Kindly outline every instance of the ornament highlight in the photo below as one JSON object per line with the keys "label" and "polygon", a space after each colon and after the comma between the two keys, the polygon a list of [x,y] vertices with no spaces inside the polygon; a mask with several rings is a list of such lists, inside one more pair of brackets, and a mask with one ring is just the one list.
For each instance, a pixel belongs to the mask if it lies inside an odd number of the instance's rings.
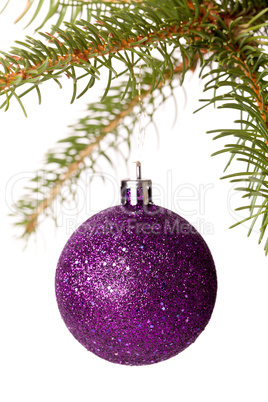
{"label": "ornament highlight", "polygon": [[56,272],[56,297],[61,315],[66,325],[75,338],[90,351],[111,362],[129,365],[145,365],[159,362],[175,356],[193,343],[207,325],[214,307],[217,289],[217,281],[215,268],[212,256],[203,238],[185,219],[171,211],[153,204],[151,198],[151,180],[142,180],[138,174],[138,179],[122,181],[122,205],[112,207],[100,212],[86,220],[72,235],[65,246],[60,256]]}

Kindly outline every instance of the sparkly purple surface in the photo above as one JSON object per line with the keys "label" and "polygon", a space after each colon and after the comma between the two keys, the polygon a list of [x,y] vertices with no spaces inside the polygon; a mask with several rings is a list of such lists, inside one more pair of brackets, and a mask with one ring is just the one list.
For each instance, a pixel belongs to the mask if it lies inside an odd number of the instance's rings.
{"label": "sparkly purple surface", "polygon": [[177,354],[193,343],[208,323],[215,303],[217,288],[216,272],[211,254],[203,238],[185,219],[166,209],[152,205],[146,206],[123,206],[119,205],[105,210],[91,217],[80,226],[69,239],[61,254],[56,271],[56,296],[61,315],[68,328],[75,338],[90,351],[111,362],[129,365],[145,365],[165,360]]}

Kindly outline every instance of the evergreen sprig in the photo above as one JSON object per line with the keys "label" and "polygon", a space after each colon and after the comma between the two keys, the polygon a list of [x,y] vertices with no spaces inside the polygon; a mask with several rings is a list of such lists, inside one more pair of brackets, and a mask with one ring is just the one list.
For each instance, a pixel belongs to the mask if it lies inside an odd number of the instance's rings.
{"label": "evergreen sprig", "polygon": [[[95,80],[100,78],[100,69],[105,68],[109,70],[112,78],[118,76],[118,72],[114,69],[112,61],[116,59],[121,61],[127,68],[124,73],[129,75],[128,85],[135,89],[136,82],[133,72],[132,57],[136,56],[142,59],[152,70],[153,90],[158,86],[160,80],[164,80],[164,73],[167,67],[172,68],[171,58],[175,50],[182,47],[178,39],[187,31],[191,32],[189,27],[180,27],[181,18],[174,19],[173,2],[169,0],[170,6],[164,13],[160,5],[155,8],[138,4],[131,10],[120,10],[114,13],[109,17],[105,16],[99,17],[94,25],[85,20],[79,20],[74,24],[65,22],[67,29],[63,30],[57,26],[57,37],[48,33],[40,33],[44,38],[53,45],[48,46],[40,40],[28,37],[25,42],[17,41],[20,47],[12,47],[12,53],[1,52],[5,58],[0,59],[3,68],[0,74],[0,96],[4,96],[5,100],[0,107],[7,109],[11,98],[15,97],[25,112],[21,98],[33,90],[37,91],[39,99],[41,100],[40,87],[45,81],[52,79],[59,84],[59,79],[64,73],[73,79],[74,86],[72,101],[83,94],[94,85]],[[88,84],[77,95],[79,79],[88,77]],[[161,67],[151,53],[155,48],[163,59]],[[183,51],[185,59],[192,61],[195,54],[189,49]],[[30,84],[26,91],[18,93],[19,87]],[[83,70],[82,75],[77,75],[77,69]],[[190,35],[194,36],[194,30]]]}
{"label": "evergreen sprig", "polygon": [[[239,161],[246,163],[245,171],[234,173],[224,176],[224,178],[231,178],[231,182],[243,184],[235,189],[244,193],[242,197],[248,199],[247,205],[236,209],[239,210],[248,210],[249,216],[239,222],[235,223],[232,228],[247,221],[252,220],[248,233],[250,235],[257,221],[260,220],[260,230],[259,243],[263,240],[268,224],[268,184],[267,180],[268,166],[268,142],[267,99],[268,95],[266,78],[268,74],[267,67],[268,60],[267,49],[267,38],[261,30],[267,29],[268,24],[263,20],[267,18],[268,9],[264,9],[248,21],[243,21],[242,26],[238,26],[241,16],[227,24],[223,24],[222,41],[215,41],[211,49],[213,53],[210,58],[204,64],[216,58],[218,66],[202,77],[206,79],[211,78],[205,85],[205,92],[213,90],[215,95],[204,101],[206,106],[212,103],[220,104],[219,108],[228,109],[234,109],[240,111],[240,118],[235,121],[239,128],[209,131],[218,134],[214,139],[229,137],[236,139],[237,143],[226,144],[224,148],[214,154],[230,153],[231,157],[225,170],[229,167],[234,157]],[[264,245],[266,256],[268,253],[268,238]]]}
{"label": "evergreen sprig", "polygon": [[[102,100],[111,118],[108,125],[114,120],[113,110],[120,108],[119,98],[130,104],[137,99],[136,79],[133,66],[141,59],[143,63],[143,79],[149,73],[150,85],[148,94],[156,110],[155,95],[167,81],[171,86],[175,77],[176,68],[180,69],[182,82],[187,71],[196,66],[196,61],[200,59],[201,75],[205,83],[205,91],[210,95],[201,108],[213,103],[221,108],[238,110],[237,128],[212,130],[218,134],[215,138],[231,138],[235,140],[216,153],[231,153],[227,168],[235,157],[244,165],[242,171],[225,176],[236,182],[240,183],[238,189],[248,201],[247,205],[240,207],[250,213],[243,221],[252,220],[249,235],[258,220],[260,220],[260,242],[264,239],[268,224],[268,156],[268,136],[267,79],[268,9],[266,0],[166,0],[162,1],[148,0],[140,2],[112,1],[68,1],[58,2],[51,0],[49,12],[44,21],[59,13],[59,18],[50,33],[40,32],[43,40],[29,37],[12,48],[10,53],[2,52],[0,80],[0,96],[4,96],[2,107],[7,109],[12,96],[23,106],[22,97],[35,89],[41,99],[40,85],[51,79],[60,84],[60,78],[64,73],[74,80],[72,101],[81,96],[93,87],[96,79],[102,79],[101,71],[106,68],[109,76]],[[81,138],[74,129],[73,141],[68,140],[62,155],[58,155],[55,149],[46,159],[48,169],[51,162],[58,164],[58,172],[51,181],[45,181],[40,187],[52,190],[52,196],[44,197],[38,205],[19,202],[18,207],[23,216],[22,222],[28,235],[35,229],[39,215],[50,207],[64,184],[70,179],[77,181],[84,161],[83,152],[88,149],[86,157],[92,163],[95,150],[96,156],[105,154],[101,145],[107,137],[104,133],[103,109],[89,106],[88,112],[94,117],[95,134],[82,129]],[[109,109],[111,99],[110,90],[119,89],[113,82],[121,75],[124,79],[115,104]],[[117,149],[118,132],[110,130],[114,138],[109,144],[110,149]],[[68,22],[62,23],[67,8],[73,10]],[[35,18],[42,9],[43,0],[36,2]],[[87,13],[86,19],[79,19],[83,8]],[[80,89],[80,84],[86,76],[87,84]],[[265,252],[268,253],[268,239],[265,243]],[[123,67],[118,69],[118,59]],[[129,142],[129,133],[124,139]],[[135,114],[131,123],[135,123]]]}
{"label": "evergreen sprig", "polygon": [[[92,103],[87,106],[87,113],[85,117],[80,119],[75,125],[70,127],[72,135],[59,141],[56,147],[45,156],[44,168],[40,169],[28,185],[28,192],[15,204],[15,213],[11,214],[16,217],[16,225],[23,228],[22,237],[27,237],[35,231],[43,215],[53,217],[57,225],[57,215],[54,208],[56,199],[60,198],[61,202],[72,199],[76,192],[78,179],[84,170],[95,171],[97,163],[101,157],[106,159],[112,167],[114,166],[111,156],[111,150],[118,152],[127,163],[128,157],[127,153],[122,151],[122,145],[125,144],[130,152],[131,140],[131,135],[139,118],[140,101],[147,107],[148,118],[149,122],[153,122],[155,108],[160,106],[168,97],[165,90],[168,86],[172,95],[172,84],[170,80],[171,72],[167,71],[165,75],[166,83],[160,82],[158,89],[151,94],[151,73],[145,66],[141,66],[142,72],[140,86],[140,94],[136,94],[133,99],[131,90],[126,93],[127,82],[122,81],[111,88],[111,96],[106,96],[103,102]],[[181,74],[183,68],[181,63],[172,73],[177,76]]]}

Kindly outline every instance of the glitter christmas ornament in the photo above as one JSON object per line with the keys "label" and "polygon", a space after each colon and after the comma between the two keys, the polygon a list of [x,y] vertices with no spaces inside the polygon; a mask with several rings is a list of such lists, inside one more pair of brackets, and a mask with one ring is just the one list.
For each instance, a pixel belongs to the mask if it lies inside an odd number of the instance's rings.
{"label": "glitter christmas ornament", "polygon": [[203,238],[185,219],[171,211],[153,204],[151,193],[151,181],[140,179],[140,170],[137,180],[122,180],[122,204],[102,211],[86,220],[72,235],[65,246],[59,259],[56,274],[56,297],[61,315],[66,325],[75,338],[87,349],[98,356],[111,362],[128,365],[145,365],[159,362],[175,356],[193,343],[206,326],[211,316],[215,302],[217,289],[217,281],[215,268],[212,256]]}

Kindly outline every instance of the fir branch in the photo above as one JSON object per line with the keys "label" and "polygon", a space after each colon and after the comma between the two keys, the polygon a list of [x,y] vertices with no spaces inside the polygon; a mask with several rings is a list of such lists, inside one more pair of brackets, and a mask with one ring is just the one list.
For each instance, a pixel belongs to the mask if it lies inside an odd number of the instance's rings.
{"label": "fir branch", "polygon": [[[151,69],[151,94],[164,83],[166,71],[170,71],[170,83],[173,78],[173,67],[179,59],[183,60],[181,77],[182,81],[186,72],[193,64],[198,55],[203,69],[209,68],[210,72],[202,77],[210,80],[205,85],[205,91],[213,90],[215,95],[204,101],[207,105],[220,103],[220,107],[238,110],[241,116],[237,122],[241,129],[213,130],[219,134],[214,138],[232,137],[236,139],[237,143],[227,145],[215,154],[231,153],[228,168],[235,157],[247,166],[246,171],[227,176],[237,183],[241,181],[245,184],[238,188],[251,203],[239,209],[249,210],[249,216],[242,221],[253,220],[248,234],[250,234],[259,217],[261,219],[260,236],[262,242],[268,226],[268,216],[267,205],[268,201],[267,162],[268,96],[266,79],[267,75],[268,13],[266,0],[217,1],[213,0],[165,0],[164,4],[155,0],[148,0],[139,4],[132,2],[130,7],[113,9],[110,14],[93,16],[98,20],[93,24],[86,20],[66,23],[67,29],[63,30],[58,26],[53,28],[58,34],[41,34],[53,45],[49,46],[45,43],[29,37],[9,54],[4,53],[5,59],[0,60],[3,67],[0,77],[0,94],[6,96],[6,100],[1,107],[7,108],[13,95],[23,107],[21,97],[33,89],[38,89],[41,83],[53,78],[57,83],[63,72],[74,80],[74,89],[72,101],[76,98],[78,80],[87,75],[90,80],[79,96],[86,92],[100,75],[100,70],[102,66],[109,70],[109,81],[103,97],[104,102],[109,100],[108,94],[112,80],[118,75],[128,76],[125,85],[124,94],[128,93],[130,103],[136,93],[136,84],[132,61],[138,57]],[[33,215],[33,226],[28,232],[35,228],[40,213],[46,210],[60,191],[54,190],[43,204],[38,205],[35,209],[38,215]],[[122,61],[125,71],[116,72],[113,59]],[[155,46],[162,58],[160,63],[152,56]],[[21,209],[32,211],[34,207],[31,203],[27,205],[20,202]],[[19,94],[17,89],[26,84],[32,85],[24,92]],[[62,184],[58,181],[64,178],[64,174],[52,181],[52,186]],[[79,175],[79,163],[74,170],[76,180]],[[77,68],[84,69],[84,75],[77,76]],[[58,159],[60,167],[65,166],[62,159]],[[264,248],[268,254],[268,238]],[[51,161],[58,161],[52,152]],[[132,87],[132,95],[127,91]],[[96,146],[104,141],[104,136]],[[27,225],[27,218],[22,224]],[[74,160],[68,166],[78,161]]]}
{"label": "fir branch", "polygon": [[[10,59],[14,59],[11,65],[4,64],[11,71],[1,76],[0,83],[0,91],[11,90],[12,86],[17,87],[26,83],[30,83],[34,81],[40,86],[40,77],[46,78],[46,74],[54,74],[53,78],[57,75],[70,69],[69,65],[80,66],[84,66],[87,62],[87,67],[90,66],[89,60],[102,56],[102,57],[124,51],[131,51],[136,47],[145,46],[164,40],[171,38],[173,34],[178,34],[178,30],[172,26],[170,29],[164,29],[157,33],[150,33],[146,36],[142,35],[134,37],[126,40],[122,39],[112,44],[108,43],[102,43],[95,46],[91,46],[86,49],[81,49],[74,47],[72,53],[64,53],[56,58],[46,58],[41,60],[41,64],[37,63],[26,69],[17,69],[24,61],[22,56],[6,56]],[[47,33],[47,39],[52,42],[56,41],[59,47],[65,48],[65,43]],[[30,59],[34,59],[33,51],[32,55],[29,51],[27,55]],[[47,50],[47,54],[53,50],[48,48]],[[60,72],[56,74],[55,73],[58,69]],[[33,45],[35,40],[31,39]],[[63,38],[68,41],[68,37]],[[30,39],[26,41],[30,44]],[[15,70],[14,66],[15,64],[17,68]],[[15,53],[19,54],[19,50]]]}
{"label": "fir branch", "polygon": [[[136,95],[133,99],[129,93],[126,102],[119,106],[118,100],[124,94],[126,83],[112,89],[118,94],[106,98],[103,106],[89,105],[88,109],[90,113],[90,119],[81,119],[79,123],[75,125],[74,130],[87,133],[85,135],[77,137],[73,136],[59,142],[60,148],[64,142],[69,145],[66,150],[60,152],[57,148],[48,154],[45,166],[49,166],[50,163],[58,163],[58,168],[52,170],[56,178],[47,180],[46,178],[52,171],[47,169],[42,171],[42,178],[38,175],[32,180],[32,184],[35,184],[30,193],[18,202],[15,207],[18,212],[14,215],[20,214],[22,219],[15,224],[25,227],[23,236],[27,237],[35,231],[37,226],[40,221],[40,217],[50,209],[49,214],[53,217],[53,210],[51,207],[54,201],[61,193],[64,186],[74,178],[76,183],[82,171],[87,167],[86,160],[92,157],[94,151],[99,155],[101,154],[107,157],[99,144],[109,135],[113,134],[113,141],[117,141],[121,129],[124,128],[128,135],[122,140],[128,142],[130,147],[130,137],[135,124],[138,118],[138,114],[133,112],[136,107],[147,98],[147,103],[150,102],[156,104],[155,97],[162,93],[162,88],[168,85],[171,76],[171,72],[165,73],[165,82],[161,81],[158,86],[158,94],[151,95],[151,75],[146,71],[142,78],[142,91],[141,95]],[[120,110],[107,124],[103,124],[107,110],[110,114],[113,107]],[[77,153],[76,142],[77,139],[84,139],[84,144],[87,137],[90,142],[87,146],[79,143],[83,149]],[[172,72],[172,76],[182,73],[184,64],[180,63]],[[71,163],[67,164],[71,150],[75,152],[71,159]],[[48,195],[43,196],[42,189],[50,189]],[[98,126],[97,135],[94,122],[98,118]],[[132,122],[124,122],[124,118],[131,118]],[[194,70],[196,65],[197,59],[190,69]],[[92,170],[95,162],[91,158],[91,168]],[[67,162],[62,170],[62,160]],[[166,96],[162,95],[162,102],[166,100]],[[151,120],[153,117],[155,105],[151,114]],[[94,130],[89,130],[90,126]]]}
{"label": "fir branch", "polygon": [[[236,144],[228,144],[221,150],[213,154],[231,153],[231,158],[227,166],[228,168],[235,156],[242,162],[247,163],[247,171],[225,176],[224,178],[232,178],[231,182],[244,182],[245,186],[236,188],[244,193],[243,198],[248,198],[250,202],[249,208],[239,208],[237,210],[248,209],[250,216],[231,226],[233,227],[252,219],[248,234],[250,235],[257,221],[261,219],[259,242],[261,242],[268,227],[267,212],[268,194],[267,190],[268,154],[268,147],[267,143],[268,137],[267,104],[268,94],[265,79],[267,72],[268,55],[260,45],[258,38],[251,34],[268,25],[261,20],[266,19],[268,10],[264,9],[249,20],[243,21],[243,26],[239,27],[239,19],[232,21],[225,21],[225,30],[222,40],[215,44],[212,49],[214,53],[212,57],[216,56],[219,67],[208,73],[205,77],[211,76],[211,80],[205,85],[205,91],[213,89],[216,95],[208,100],[206,105],[213,103],[220,103],[220,108],[237,109],[241,114],[241,119],[236,122],[240,125],[240,129],[211,130],[218,133],[215,139],[222,138],[230,135],[239,140]],[[218,91],[224,90],[228,86],[230,90],[218,96]],[[264,246],[266,255],[268,253],[268,238]]]}
{"label": "fir branch", "polygon": [[[99,78],[99,71],[101,67],[112,68],[112,58],[120,59],[129,68],[129,62],[124,52],[128,51],[142,58],[153,70],[153,76],[158,72],[151,56],[151,52],[158,43],[160,45],[158,51],[165,60],[166,66],[170,61],[170,54],[178,47],[188,60],[193,60],[196,51],[209,52],[213,46],[211,46],[211,38],[217,36],[223,28],[218,22],[225,16],[214,1],[204,1],[201,5],[196,1],[181,2],[180,0],[166,0],[164,9],[156,0],[146,0],[145,5],[133,2],[132,9],[113,11],[111,17],[103,16],[96,16],[98,19],[94,25],[85,20],[78,21],[74,23],[65,23],[68,29],[64,30],[56,26],[52,28],[58,32],[57,38],[51,34],[41,34],[52,46],[30,37],[26,38],[25,42],[17,42],[21,47],[12,47],[12,53],[1,52],[5,58],[0,59],[4,71],[0,72],[0,95],[4,95],[6,99],[1,106],[7,109],[13,95],[21,103],[21,97],[51,78],[57,81],[63,73],[67,74],[72,77],[76,88],[78,80],[82,77],[77,77],[75,68],[82,68],[91,81],[92,77]],[[23,85],[32,85],[25,93],[18,94],[17,89]],[[185,38],[187,42],[186,46],[181,45],[180,38]],[[169,51],[165,45],[161,47],[161,44],[173,45]],[[74,94],[72,100],[76,99]],[[91,62],[95,62],[94,67]]]}
{"label": "fir branch", "polygon": [[[212,30],[211,22],[215,20],[214,12],[208,13],[212,8],[211,2],[205,2],[200,8],[194,24],[195,16],[189,23],[185,21],[193,11],[188,7],[182,7],[179,0],[166,0],[165,10],[155,1],[151,0],[147,6],[136,4],[133,10],[115,11],[110,18],[103,16],[93,25],[84,20],[76,22],[76,24],[67,24],[68,28],[64,31],[57,27],[58,37],[48,34],[41,34],[55,46],[48,46],[40,41],[29,37],[24,42],[18,42],[21,47],[12,48],[12,55],[2,52],[5,58],[0,60],[4,70],[0,73],[0,95],[4,95],[6,99],[1,106],[7,108],[12,96],[21,101],[22,96],[39,86],[44,82],[50,79],[58,80],[63,72],[73,79],[75,89],[81,76],[77,77],[74,67],[82,68],[90,80],[99,78],[101,66],[111,70],[113,58],[119,59],[131,70],[126,51],[138,56],[151,68],[153,76],[160,75],[151,53],[155,46],[159,43],[158,51],[165,61],[164,68],[170,63],[170,56],[178,47],[183,53],[185,58],[193,61],[195,52],[191,47],[184,48],[179,41],[180,37],[190,37],[190,44],[195,43],[198,34],[201,41],[209,41]],[[18,95],[17,89],[26,84],[31,84],[30,89]],[[174,1],[178,6],[178,15],[174,17]],[[205,27],[207,32],[200,34]],[[132,82],[135,86],[135,80],[131,76]],[[154,90],[159,83],[155,82]],[[172,45],[171,50],[166,44]],[[72,100],[76,99],[74,94]]]}
{"label": "fir branch", "polygon": [[[78,170],[80,166],[84,161],[85,158],[88,157],[99,144],[102,139],[104,138],[105,134],[102,134],[97,137],[95,141],[89,145],[82,151],[80,153],[78,157],[77,161],[73,162],[68,168],[66,173],[62,177],[61,179],[57,180],[56,184],[52,189],[48,197],[43,200],[38,206],[34,212],[34,213],[29,216],[28,221],[25,228],[25,234],[30,234],[35,230],[38,220],[39,216],[48,208],[59,194],[63,186]],[[108,124],[107,129],[110,128]]]}

